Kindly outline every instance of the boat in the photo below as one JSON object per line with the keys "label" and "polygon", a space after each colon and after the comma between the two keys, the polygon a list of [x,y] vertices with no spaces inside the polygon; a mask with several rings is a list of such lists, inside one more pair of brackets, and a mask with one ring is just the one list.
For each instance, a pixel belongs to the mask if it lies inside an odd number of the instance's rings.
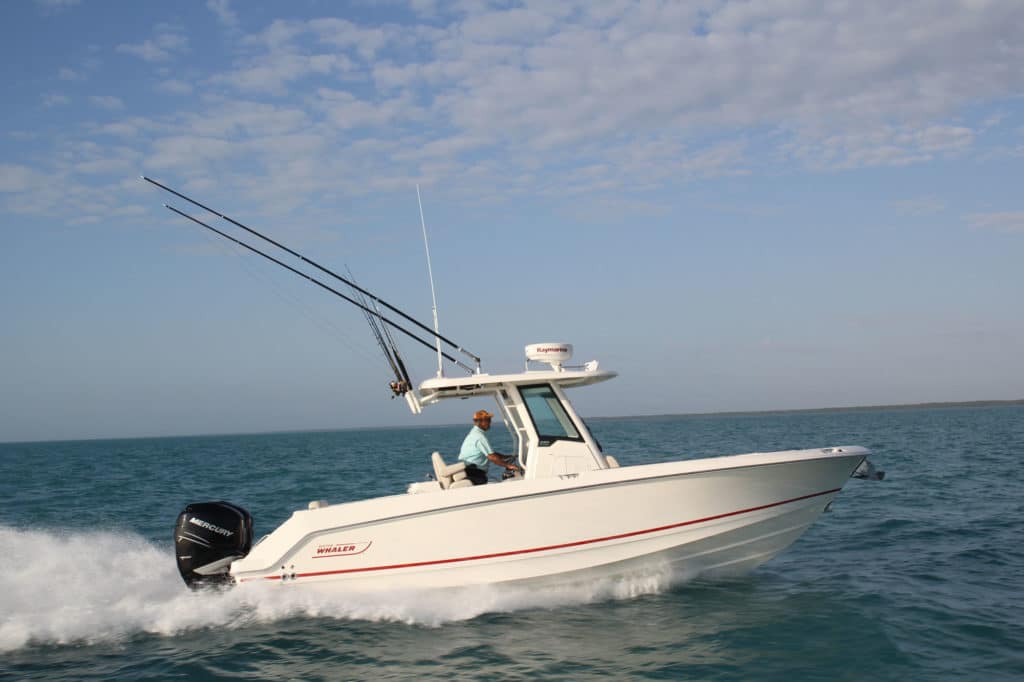
{"label": "boat", "polygon": [[[477,365],[473,367],[442,351],[435,313],[434,343],[439,359],[439,373],[414,388],[388,329],[410,332],[383,313],[381,307],[396,310],[361,287],[300,256],[354,288],[353,295],[338,294],[363,309],[397,376],[390,386],[416,414],[445,400],[490,399],[512,436],[517,473],[500,481],[474,486],[453,453],[432,452],[428,460],[433,480],[412,482],[394,495],[336,504],[317,499],[255,543],[252,516],[243,508],[223,500],[188,504],[179,516],[175,529],[176,560],[182,577],[188,586],[258,583],[360,591],[449,588],[488,584],[572,582],[656,572],[682,578],[743,574],[773,558],[793,543],[826,510],[855,472],[867,479],[869,449],[853,445],[733,455],[624,466],[600,444],[568,398],[568,393],[613,379],[617,373],[601,368],[597,360],[572,366],[573,346],[565,342],[526,345],[524,371],[491,375],[481,370],[478,357],[451,343]],[[465,376],[445,376],[440,366],[443,357],[468,370]],[[166,187],[171,192],[270,242],[253,230]]]}

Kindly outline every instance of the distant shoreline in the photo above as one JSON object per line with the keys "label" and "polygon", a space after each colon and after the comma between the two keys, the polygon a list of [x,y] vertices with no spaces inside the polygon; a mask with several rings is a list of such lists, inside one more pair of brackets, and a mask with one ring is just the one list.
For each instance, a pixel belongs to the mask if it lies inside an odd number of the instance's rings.
{"label": "distant shoreline", "polygon": [[[662,418],[734,416],[756,415],[825,413],[950,408],[975,408],[1024,405],[1024,399],[992,400],[949,402],[937,402],[839,407],[801,408],[707,412],[645,414],[617,416],[586,417],[588,421],[657,419]],[[461,423],[411,425],[338,427],[252,432],[205,433],[193,434],[109,437],[71,438],[48,440],[10,441],[0,441],[0,445],[10,445],[67,442],[106,441],[185,438],[253,436],[306,433],[323,433],[345,431],[396,429],[440,428],[466,425]]]}

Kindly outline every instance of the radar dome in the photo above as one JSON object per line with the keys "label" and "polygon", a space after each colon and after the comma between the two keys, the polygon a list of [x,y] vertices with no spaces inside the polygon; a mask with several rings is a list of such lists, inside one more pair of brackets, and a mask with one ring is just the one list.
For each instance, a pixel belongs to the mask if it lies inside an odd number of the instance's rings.
{"label": "radar dome", "polygon": [[572,344],[562,343],[537,343],[528,345],[525,348],[526,357],[528,361],[542,362],[548,364],[553,368],[557,370],[561,369],[562,364],[572,358],[573,352],[573,348]]}

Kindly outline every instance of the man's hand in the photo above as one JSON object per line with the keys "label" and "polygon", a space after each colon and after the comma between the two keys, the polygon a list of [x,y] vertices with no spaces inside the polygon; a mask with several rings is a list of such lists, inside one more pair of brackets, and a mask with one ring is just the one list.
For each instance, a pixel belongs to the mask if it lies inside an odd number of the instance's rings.
{"label": "man's hand", "polygon": [[491,462],[500,466],[507,470],[517,471],[521,471],[513,455],[502,455],[498,453],[490,453],[488,458]]}

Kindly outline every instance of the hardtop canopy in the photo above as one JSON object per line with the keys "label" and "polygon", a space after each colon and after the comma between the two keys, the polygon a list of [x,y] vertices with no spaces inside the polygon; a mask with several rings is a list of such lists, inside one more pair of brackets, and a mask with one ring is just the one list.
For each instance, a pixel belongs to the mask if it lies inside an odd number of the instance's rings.
{"label": "hardtop canopy", "polygon": [[563,388],[569,388],[594,384],[617,377],[617,372],[604,370],[540,370],[516,373],[492,375],[488,374],[475,374],[463,377],[441,377],[424,380],[419,387],[420,401],[425,404],[448,398],[463,398],[478,395],[490,395],[507,385],[525,385],[543,383],[551,383]]}

